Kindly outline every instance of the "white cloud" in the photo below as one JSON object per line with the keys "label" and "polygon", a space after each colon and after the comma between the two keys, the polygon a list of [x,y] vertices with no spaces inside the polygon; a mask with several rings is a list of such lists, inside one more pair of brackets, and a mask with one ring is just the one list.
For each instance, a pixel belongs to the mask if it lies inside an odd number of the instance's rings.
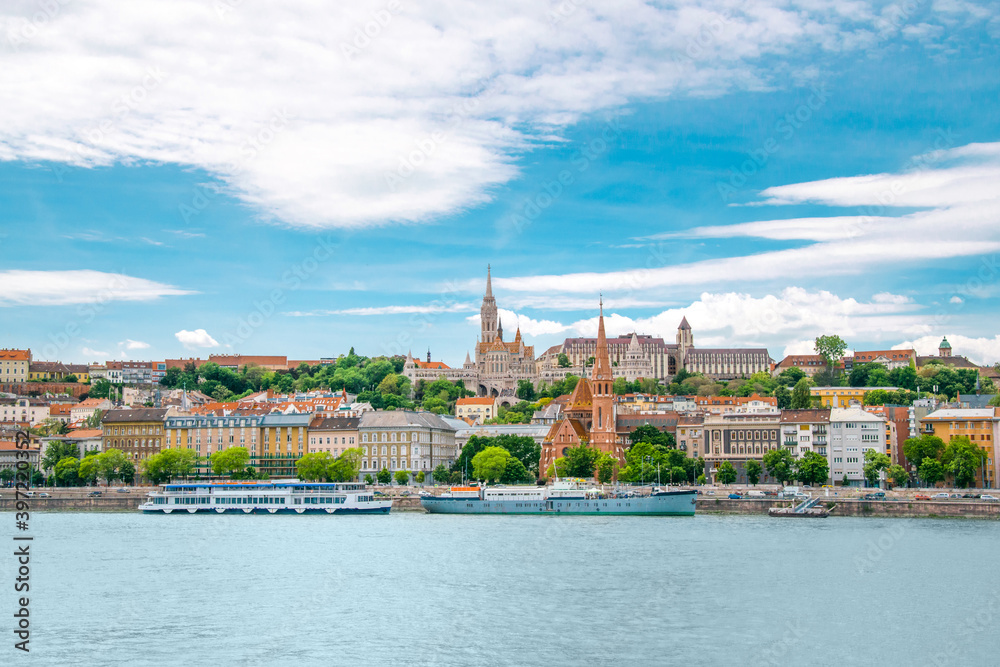
{"label": "white cloud", "polygon": [[[444,5],[401,3],[399,12],[388,11],[384,0],[331,4],[296,2],[246,4],[197,0],[124,1],[98,0],[63,4],[41,25],[31,24],[35,3],[6,3],[0,11],[10,47],[0,67],[0,87],[13,92],[0,108],[0,160],[54,161],[84,166],[157,162],[202,168],[243,200],[293,225],[346,226],[424,220],[488,201],[492,188],[516,176],[516,156],[540,141],[558,140],[561,129],[584,115],[619,107],[630,100],[669,95],[718,94],[732,88],[764,89],[776,75],[773,61],[797,49],[862,50],[899,31],[864,2],[836,3],[765,1],[741,4],[689,0],[659,7],[639,0],[592,0],[586,3],[539,3],[527,0],[487,3],[453,0]],[[418,163],[411,173],[390,188],[385,176]],[[348,57],[354,39],[371,24],[373,36]],[[383,25],[372,23],[378,11]]]}
{"label": "white cloud", "polygon": [[949,303],[954,304],[960,304],[964,303],[964,300],[960,297],[956,295],[957,296],[953,296],[949,299]]}
{"label": "white cloud", "polygon": [[127,339],[124,341],[119,343],[119,346],[127,350],[136,350],[147,349],[151,347],[149,343]]}
{"label": "white cloud", "polygon": [[174,334],[177,340],[183,344],[185,348],[192,350],[200,348],[211,348],[218,347],[219,343],[204,329],[197,329],[193,331],[182,330]]}
{"label": "white cloud", "polygon": [[81,352],[86,359],[92,361],[101,361],[106,359],[110,356],[108,352],[95,350],[88,347],[82,347]]}
{"label": "white cloud", "polygon": [[102,303],[112,301],[151,301],[163,296],[183,295],[196,293],[169,285],[131,276],[87,270],[47,271],[9,270],[0,272],[0,306],[53,306],[75,304]]}
{"label": "white cloud", "polygon": [[[769,188],[763,192],[767,205],[815,203],[841,207],[863,207],[864,215],[855,215],[761,221],[722,226],[698,227],[685,232],[656,235],[651,239],[667,239],[679,236],[713,238],[757,237],[770,239],[814,241],[806,246],[741,256],[704,260],[681,265],[666,265],[669,254],[652,247],[646,268],[603,273],[586,273],[498,278],[493,281],[499,287],[520,292],[607,293],[620,295],[675,286],[715,284],[865,273],[876,267],[904,264],[922,265],[931,260],[1000,253],[1000,142],[992,144],[973,144],[916,157],[909,169],[895,174],[841,178]],[[893,217],[884,213],[901,206],[925,209]],[[997,276],[994,261],[991,276]],[[979,275],[970,270],[970,279]]]}
{"label": "white cloud", "polygon": [[[522,336],[542,336],[562,333],[569,330],[570,326],[551,320],[537,320],[510,310],[498,308],[498,316],[504,329],[504,338],[509,341],[514,339],[516,331],[520,329]],[[479,313],[465,319],[479,327],[481,320]]]}
{"label": "white cloud", "polygon": [[943,338],[947,338],[952,347],[952,354],[966,357],[975,363],[981,365],[992,365],[1000,361],[1000,333],[992,338],[984,337],[973,338],[959,334],[948,333],[940,335],[927,335],[895,345],[891,349],[915,349],[919,355],[937,355],[939,346]]}

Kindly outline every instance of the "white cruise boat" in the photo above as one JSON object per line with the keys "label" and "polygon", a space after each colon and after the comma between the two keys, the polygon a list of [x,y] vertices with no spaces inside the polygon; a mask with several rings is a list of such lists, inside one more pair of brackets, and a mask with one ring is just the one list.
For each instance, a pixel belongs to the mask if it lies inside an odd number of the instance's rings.
{"label": "white cruise boat", "polygon": [[144,513],[170,514],[175,513],[269,513],[322,514],[389,513],[393,501],[379,498],[364,483],[318,483],[293,480],[249,482],[175,483],[162,485],[158,491],[151,492],[145,502],[137,508]]}

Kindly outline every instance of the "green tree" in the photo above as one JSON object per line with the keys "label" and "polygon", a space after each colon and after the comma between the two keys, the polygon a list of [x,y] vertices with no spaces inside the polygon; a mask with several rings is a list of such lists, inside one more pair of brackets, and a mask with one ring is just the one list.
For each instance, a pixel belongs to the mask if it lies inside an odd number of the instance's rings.
{"label": "green tree", "polygon": [[737,471],[730,461],[725,460],[720,463],[716,469],[716,481],[721,484],[726,485],[734,483],[737,478]]}
{"label": "green tree", "polygon": [[558,367],[563,368],[567,368],[571,366],[570,361],[568,357],[565,353],[559,353],[557,357],[557,361]]}
{"label": "green tree", "polygon": [[892,464],[887,471],[887,477],[893,487],[905,487],[909,480],[909,476],[903,466],[896,464]]}
{"label": "green tree", "polygon": [[792,409],[806,409],[810,407],[811,403],[811,395],[810,390],[811,384],[809,378],[803,377],[795,385],[792,391],[790,405]]}
{"label": "green tree", "polygon": [[71,457],[67,457],[60,460],[54,467],[54,474],[57,485],[64,486],[76,486],[79,481],[79,472],[80,462],[77,458]]}
{"label": "green tree", "polygon": [[566,474],[571,477],[588,478],[593,477],[600,451],[590,447],[583,442],[581,445],[568,448],[565,455],[567,465]]}
{"label": "green tree", "polygon": [[86,456],[80,463],[78,471],[78,476],[81,481],[88,485],[94,485],[99,477],[101,470],[99,455],[94,455]]}
{"label": "green tree", "polygon": [[13,469],[8,468],[0,469],[0,480],[5,486],[9,484],[14,481],[16,474]]}
{"label": "green tree", "polygon": [[93,382],[88,392],[88,398],[109,398],[112,390],[112,386],[110,382],[104,378],[100,378]]}
{"label": "green tree", "polygon": [[774,392],[777,403],[777,407],[780,409],[789,409],[791,406],[792,398],[792,394],[785,385],[778,385]]}
{"label": "green tree", "polygon": [[869,486],[878,486],[880,473],[891,465],[891,460],[886,454],[878,452],[873,449],[867,449],[864,455],[863,474]]}
{"label": "green tree", "polygon": [[347,482],[357,480],[360,473],[362,458],[362,452],[360,448],[350,448],[334,459],[329,461],[327,467],[327,479],[334,482]]}
{"label": "green tree", "polygon": [[452,471],[449,475],[449,484],[456,485],[462,483],[463,479],[463,474],[459,471]]}
{"label": "green tree", "polygon": [[244,471],[249,463],[250,457],[248,450],[244,447],[231,447],[215,453],[211,455],[210,461],[213,472],[217,475],[232,474]]}
{"label": "green tree", "polygon": [[511,456],[506,465],[504,471],[499,480],[502,484],[516,484],[530,482],[533,478],[521,462],[516,457]]}
{"label": "green tree", "polygon": [[386,485],[390,483],[392,479],[392,475],[387,469],[383,467],[377,474],[377,480],[379,484]]}
{"label": "green tree", "polygon": [[770,475],[779,481],[783,485],[792,478],[793,474],[794,459],[789,451],[783,448],[775,449],[765,453],[762,458],[765,467]]}
{"label": "green tree", "polygon": [[329,452],[324,451],[322,452],[313,452],[303,455],[296,463],[296,468],[299,479],[310,481],[324,480],[328,479],[328,467],[332,461],[332,457]]}
{"label": "green tree", "polygon": [[364,482],[366,485],[370,485],[374,484],[374,479],[371,474],[366,474],[364,478]]}
{"label": "green tree", "polygon": [[762,470],[761,464],[755,460],[751,459],[745,463],[744,468],[748,481],[751,485],[756,485],[759,481]]}
{"label": "green tree", "polygon": [[516,396],[521,399],[527,401],[534,401],[536,396],[535,389],[533,383],[529,380],[524,379],[518,381],[516,392]]}
{"label": "green tree", "polygon": [[[945,443],[941,438],[933,435],[925,434],[921,434],[920,436],[908,439],[904,442],[903,451],[905,456],[908,461],[919,466],[926,458],[938,459],[945,449]],[[924,475],[920,475],[922,479]]]}
{"label": "green tree", "polygon": [[446,484],[449,482],[450,472],[444,464],[439,464],[432,472],[432,477],[435,483],[442,484]]}
{"label": "green tree", "polygon": [[835,368],[836,363],[842,359],[847,348],[847,345],[841,337],[836,335],[826,335],[815,338],[815,349],[816,353],[823,357],[827,369],[833,372]]}
{"label": "green tree", "polygon": [[53,471],[58,463],[65,458],[79,459],[79,451],[78,447],[75,443],[62,441],[51,441],[46,449],[46,452],[40,463],[40,469],[48,471]]}
{"label": "green tree", "polygon": [[951,439],[941,458],[947,472],[952,475],[956,486],[963,488],[970,486],[975,482],[977,472],[979,472],[986,458],[985,452],[974,443],[966,436],[958,436]]}
{"label": "green tree", "polygon": [[473,472],[474,477],[492,483],[496,482],[504,475],[508,462],[513,458],[507,450],[501,447],[491,446],[485,448],[474,456],[472,460]]}
{"label": "green tree", "polygon": [[825,483],[829,476],[829,469],[827,458],[815,452],[810,451],[803,454],[802,458],[796,461],[794,467],[795,473],[795,477],[808,485],[820,485]]}
{"label": "green tree", "polygon": [[918,467],[918,474],[925,484],[932,486],[945,479],[946,471],[944,464],[936,458],[927,457],[923,459]]}
{"label": "green tree", "polygon": [[398,485],[407,485],[409,481],[410,472],[405,470],[397,470],[394,477]]}
{"label": "green tree", "polygon": [[612,481],[617,467],[618,461],[607,453],[601,453],[598,458],[596,463],[598,480],[603,484],[607,484]]}
{"label": "green tree", "polygon": [[120,449],[112,448],[97,456],[99,469],[99,474],[109,484],[113,481],[119,479],[123,473],[128,460],[125,454]]}
{"label": "green tree", "polygon": [[423,484],[425,480],[425,474],[423,471],[419,471],[415,476],[415,481],[419,484]]}

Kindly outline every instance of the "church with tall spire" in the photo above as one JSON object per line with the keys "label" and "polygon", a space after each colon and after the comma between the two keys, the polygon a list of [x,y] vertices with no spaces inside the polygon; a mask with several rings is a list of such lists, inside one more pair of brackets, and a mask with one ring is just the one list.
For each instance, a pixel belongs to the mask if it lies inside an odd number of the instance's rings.
{"label": "church with tall spire", "polygon": [[617,435],[617,414],[613,387],[615,376],[610,359],[603,315],[603,301],[600,303],[597,343],[594,362],[589,378],[582,378],[578,381],[560,421],[553,425],[543,441],[539,470],[543,476],[557,458],[563,457],[568,449],[584,443],[616,458],[620,465],[625,465],[624,448]]}

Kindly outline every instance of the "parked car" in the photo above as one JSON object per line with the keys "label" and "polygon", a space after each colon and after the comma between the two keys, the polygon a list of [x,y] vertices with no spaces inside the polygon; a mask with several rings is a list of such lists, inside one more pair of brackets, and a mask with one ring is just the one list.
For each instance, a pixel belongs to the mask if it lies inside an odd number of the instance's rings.
{"label": "parked car", "polygon": [[94,490],[96,491],[92,491],[87,494],[88,497],[98,497],[102,495],[101,491]]}
{"label": "parked car", "polygon": [[919,494],[915,496],[915,500],[931,500],[931,497],[927,495],[923,494]]}
{"label": "parked car", "polygon": [[937,499],[947,499],[951,497],[948,493],[942,492],[938,492],[940,493],[933,494],[932,498]]}
{"label": "parked car", "polygon": [[121,493],[130,493],[130,491],[128,488],[124,488],[124,487],[116,490],[116,492]]}
{"label": "parked car", "polygon": [[834,488],[834,486],[833,485],[825,484],[827,485],[822,485],[821,489],[822,488]]}
{"label": "parked car", "polygon": [[749,497],[753,497],[760,498],[765,497],[766,494],[762,491],[758,490],[752,490],[745,494]]}
{"label": "parked car", "polygon": [[885,500],[885,492],[875,492],[873,493],[864,494],[863,499],[868,500]]}
{"label": "parked car", "polygon": [[730,493],[728,496],[729,499],[742,499],[741,495],[737,493]]}
{"label": "parked car", "polygon": [[987,501],[992,501],[994,502],[1000,500],[996,497],[992,495],[986,494],[984,494],[979,497],[980,500]]}
{"label": "parked car", "polygon": [[25,497],[34,497],[36,494],[32,491],[27,491],[21,494],[21,495]]}
{"label": "parked car", "polygon": [[38,494],[38,497],[43,497],[45,498],[52,497],[51,494],[43,492]]}

